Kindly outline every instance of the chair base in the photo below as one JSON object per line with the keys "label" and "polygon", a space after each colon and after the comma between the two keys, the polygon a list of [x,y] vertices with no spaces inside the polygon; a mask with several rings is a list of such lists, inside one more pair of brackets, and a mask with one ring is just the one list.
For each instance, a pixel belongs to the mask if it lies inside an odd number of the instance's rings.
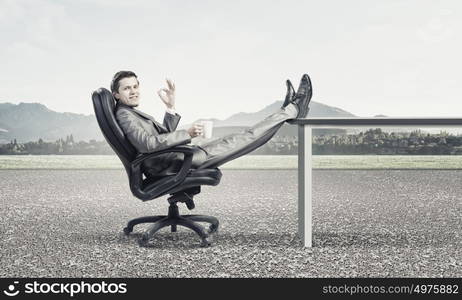
{"label": "chair base", "polygon": [[[142,217],[131,220],[123,230],[126,235],[128,235],[132,232],[135,225],[143,223],[153,223],[142,235],[139,241],[139,246],[146,246],[148,242],[155,233],[164,227],[171,226],[171,232],[177,232],[177,225],[179,225],[188,228],[196,232],[201,239],[200,247],[207,247],[211,245],[211,235],[218,231],[219,223],[218,219],[212,216],[198,215],[180,215],[179,212],[178,207],[175,202],[171,202],[169,207],[168,216],[150,216]],[[206,232],[200,224],[196,222],[206,222],[211,224]]]}

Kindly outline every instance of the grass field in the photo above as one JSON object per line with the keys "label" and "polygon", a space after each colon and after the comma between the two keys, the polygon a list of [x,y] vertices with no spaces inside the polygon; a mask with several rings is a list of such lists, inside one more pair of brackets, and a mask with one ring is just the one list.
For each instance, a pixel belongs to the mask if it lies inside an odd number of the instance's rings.
{"label": "grass field", "polygon": [[[462,156],[409,156],[387,155],[344,155],[332,156],[313,156],[314,168],[319,169],[462,169]],[[121,169],[122,165],[117,156],[107,155],[0,155],[0,169]],[[297,156],[291,155],[286,156],[258,155],[247,155],[232,161],[222,166],[222,169],[297,169]]]}

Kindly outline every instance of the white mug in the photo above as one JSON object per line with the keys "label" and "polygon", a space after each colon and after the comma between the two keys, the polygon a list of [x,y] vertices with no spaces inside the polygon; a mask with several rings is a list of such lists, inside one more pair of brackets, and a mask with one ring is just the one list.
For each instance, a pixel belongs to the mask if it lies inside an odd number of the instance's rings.
{"label": "white mug", "polygon": [[212,138],[213,125],[213,121],[201,121],[201,123],[203,127],[203,137],[207,139]]}

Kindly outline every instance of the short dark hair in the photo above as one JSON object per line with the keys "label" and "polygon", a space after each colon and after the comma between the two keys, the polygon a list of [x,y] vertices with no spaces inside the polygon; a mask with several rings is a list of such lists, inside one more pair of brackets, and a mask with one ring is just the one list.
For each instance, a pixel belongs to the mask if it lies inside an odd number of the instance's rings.
{"label": "short dark hair", "polygon": [[138,82],[138,78],[137,76],[134,72],[130,71],[119,71],[114,75],[110,85],[111,91],[112,92],[118,92],[120,79],[121,80],[125,78],[134,77],[137,79]]}

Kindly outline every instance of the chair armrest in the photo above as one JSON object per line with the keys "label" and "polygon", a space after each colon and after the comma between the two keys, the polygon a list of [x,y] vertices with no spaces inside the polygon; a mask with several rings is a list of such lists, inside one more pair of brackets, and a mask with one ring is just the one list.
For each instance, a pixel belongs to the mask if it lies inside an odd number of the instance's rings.
{"label": "chair armrest", "polygon": [[139,165],[144,161],[152,158],[162,154],[176,152],[180,152],[185,154],[185,157],[188,153],[192,156],[195,150],[194,146],[181,145],[175,147],[159,151],[144,154],[133,160],[131,164],[132,166]]}
{"label": "chair armrest", "polygon": [[[143,155],[135,159],[131,164],[130,186],[134,195],[143,200],[150,200],[155,198],[174,188],[183,182],[191,168],[194,152],[199,150],[196,146],[181,145],[175,147]],[[141,189],[143,179],[142,178],[141,165],[144,161],[165,153],[171,153],[176,152],[184,153],[184,159],[180,170],[174,177],[161,183],[153,183],[149,185],[144,189]]]}

